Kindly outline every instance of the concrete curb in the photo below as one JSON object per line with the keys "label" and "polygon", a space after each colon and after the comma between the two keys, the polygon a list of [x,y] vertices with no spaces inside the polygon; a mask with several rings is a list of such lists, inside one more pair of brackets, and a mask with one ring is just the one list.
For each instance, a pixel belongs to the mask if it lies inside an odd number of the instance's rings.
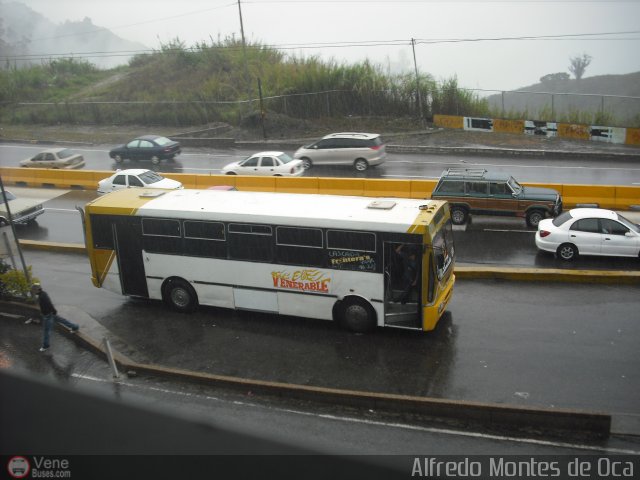
{"label": "concrete curb", "polygon": [[[570,270],[546,268],[504,267],[492,265],[478,266],[470,266],[458,263],[455,268],[456,277],[460,279],[502,279],[518,281],[561,282],[576,283],[615,284],[640,284],[640,271],[585,270]],[[79,244],[50,242],[19,239],[22,248],[67,253],[86,254],[85,246]]]}
{"label": "concrete curb", "polygon": [[[611,415],[598,412],[589,412],[567,409],[555,409],[493,404],[468,401],[452,400],[311,386],[258,380],[203,373],[151,364],[143,364],[132,361],[112,348],[114,360],[123,371],[180,379],[238,391],[242,393],[261,394],[304,401],[358,408],[364,410],[372,410],[385,414],[415,419],[416,416],[423,420],[454,425],[459,428],[470,428],[513,433],[530,436],[550,435],[564,437],[595,438],[608,438],[611,428]],[[107,359],[103,343],[87,334],[83,328],[73,335],[60,326],[63,332],[77,343]],[[31,317],[38,310],[34,307],[13,302],[2,302],[3,310],[9,309],[14,313],[21,310]]]}

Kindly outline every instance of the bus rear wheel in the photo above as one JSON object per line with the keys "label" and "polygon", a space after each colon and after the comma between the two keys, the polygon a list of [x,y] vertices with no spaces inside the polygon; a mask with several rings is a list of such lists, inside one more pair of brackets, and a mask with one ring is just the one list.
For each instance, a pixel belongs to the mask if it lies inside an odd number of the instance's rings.
{"label": "bus rear wheel", "polygon": [[362,299],[357,297],[348,298],[343,301],[341,318],[343,326],[352,332],[361,333],[372,331],[376,325],[376,315],[374,310],[369,303]]}
{"label": "bus rear wheel", "polygon": [[168,280],[163,289],[163,300],[173,309],[180,312],[191,312],[196,309],[198,302],[196,293],[189,283],[181,279]]}

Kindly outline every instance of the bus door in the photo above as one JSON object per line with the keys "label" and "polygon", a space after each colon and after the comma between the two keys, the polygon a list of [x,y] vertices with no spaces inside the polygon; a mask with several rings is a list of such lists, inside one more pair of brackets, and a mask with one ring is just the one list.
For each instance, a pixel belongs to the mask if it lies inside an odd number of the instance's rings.
{"label": "bus door", "polygon": [[148,297],[148,291],[142,252],[142,229],[140,219],[135,217],[124,218],[113,224],[114,231],[115,247],[120,274],[120,278],[123,294],[144,297]]}
{"label": "bus door", "polygon": [[385,285],[384,296],[385,326],[401,328],[422,329],[421,315],[422,266],[422,246],[418,244],[411,244],[392,242],[384,242],[384,273]]}

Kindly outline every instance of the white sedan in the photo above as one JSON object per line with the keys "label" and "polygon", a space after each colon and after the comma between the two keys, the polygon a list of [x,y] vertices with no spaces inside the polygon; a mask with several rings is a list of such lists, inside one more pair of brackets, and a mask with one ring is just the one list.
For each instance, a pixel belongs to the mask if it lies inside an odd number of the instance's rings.
{"label": "white sedan", "polygon": [[563,260],[570,261],[580,255],[590,255],[640,257],[640,227],[616,212],[610,210],[595,208],[577,208],[565,212],[553,219],[546,219],[539,222],[535,238],[536,245],[540,250],[554,253]]}
{"label": "white sedan", "polygon": [[139,187],[169,189],[183,189],[182,183],[175,180],[169,179],[153,171],[144,169],[127,169],[125,170],[118,170],[112,176],[99,181],[97,190],[98,194],[102,194],[125,188]]}
{"label": "white sedan", "polygon": [[284,152],[270,151],[257,153],[243,160],[226,165],[222,170],[222,174],[233,175],[292,176],[297,177],[303,175],[304,171],[303,164],[301,160],[294,159]]}

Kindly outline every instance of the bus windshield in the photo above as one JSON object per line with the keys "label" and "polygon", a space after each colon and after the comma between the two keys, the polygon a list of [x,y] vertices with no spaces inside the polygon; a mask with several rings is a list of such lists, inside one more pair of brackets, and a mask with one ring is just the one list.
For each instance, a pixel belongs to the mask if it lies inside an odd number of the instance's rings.
{"label": "bus windshield", "polygon": [[453,262],[454,254],[454,246],[453,237],[452,222],[449,220],[443,225],[441,229],[436,232],[433,239],[433,246],[438,278],[440,281]]}

